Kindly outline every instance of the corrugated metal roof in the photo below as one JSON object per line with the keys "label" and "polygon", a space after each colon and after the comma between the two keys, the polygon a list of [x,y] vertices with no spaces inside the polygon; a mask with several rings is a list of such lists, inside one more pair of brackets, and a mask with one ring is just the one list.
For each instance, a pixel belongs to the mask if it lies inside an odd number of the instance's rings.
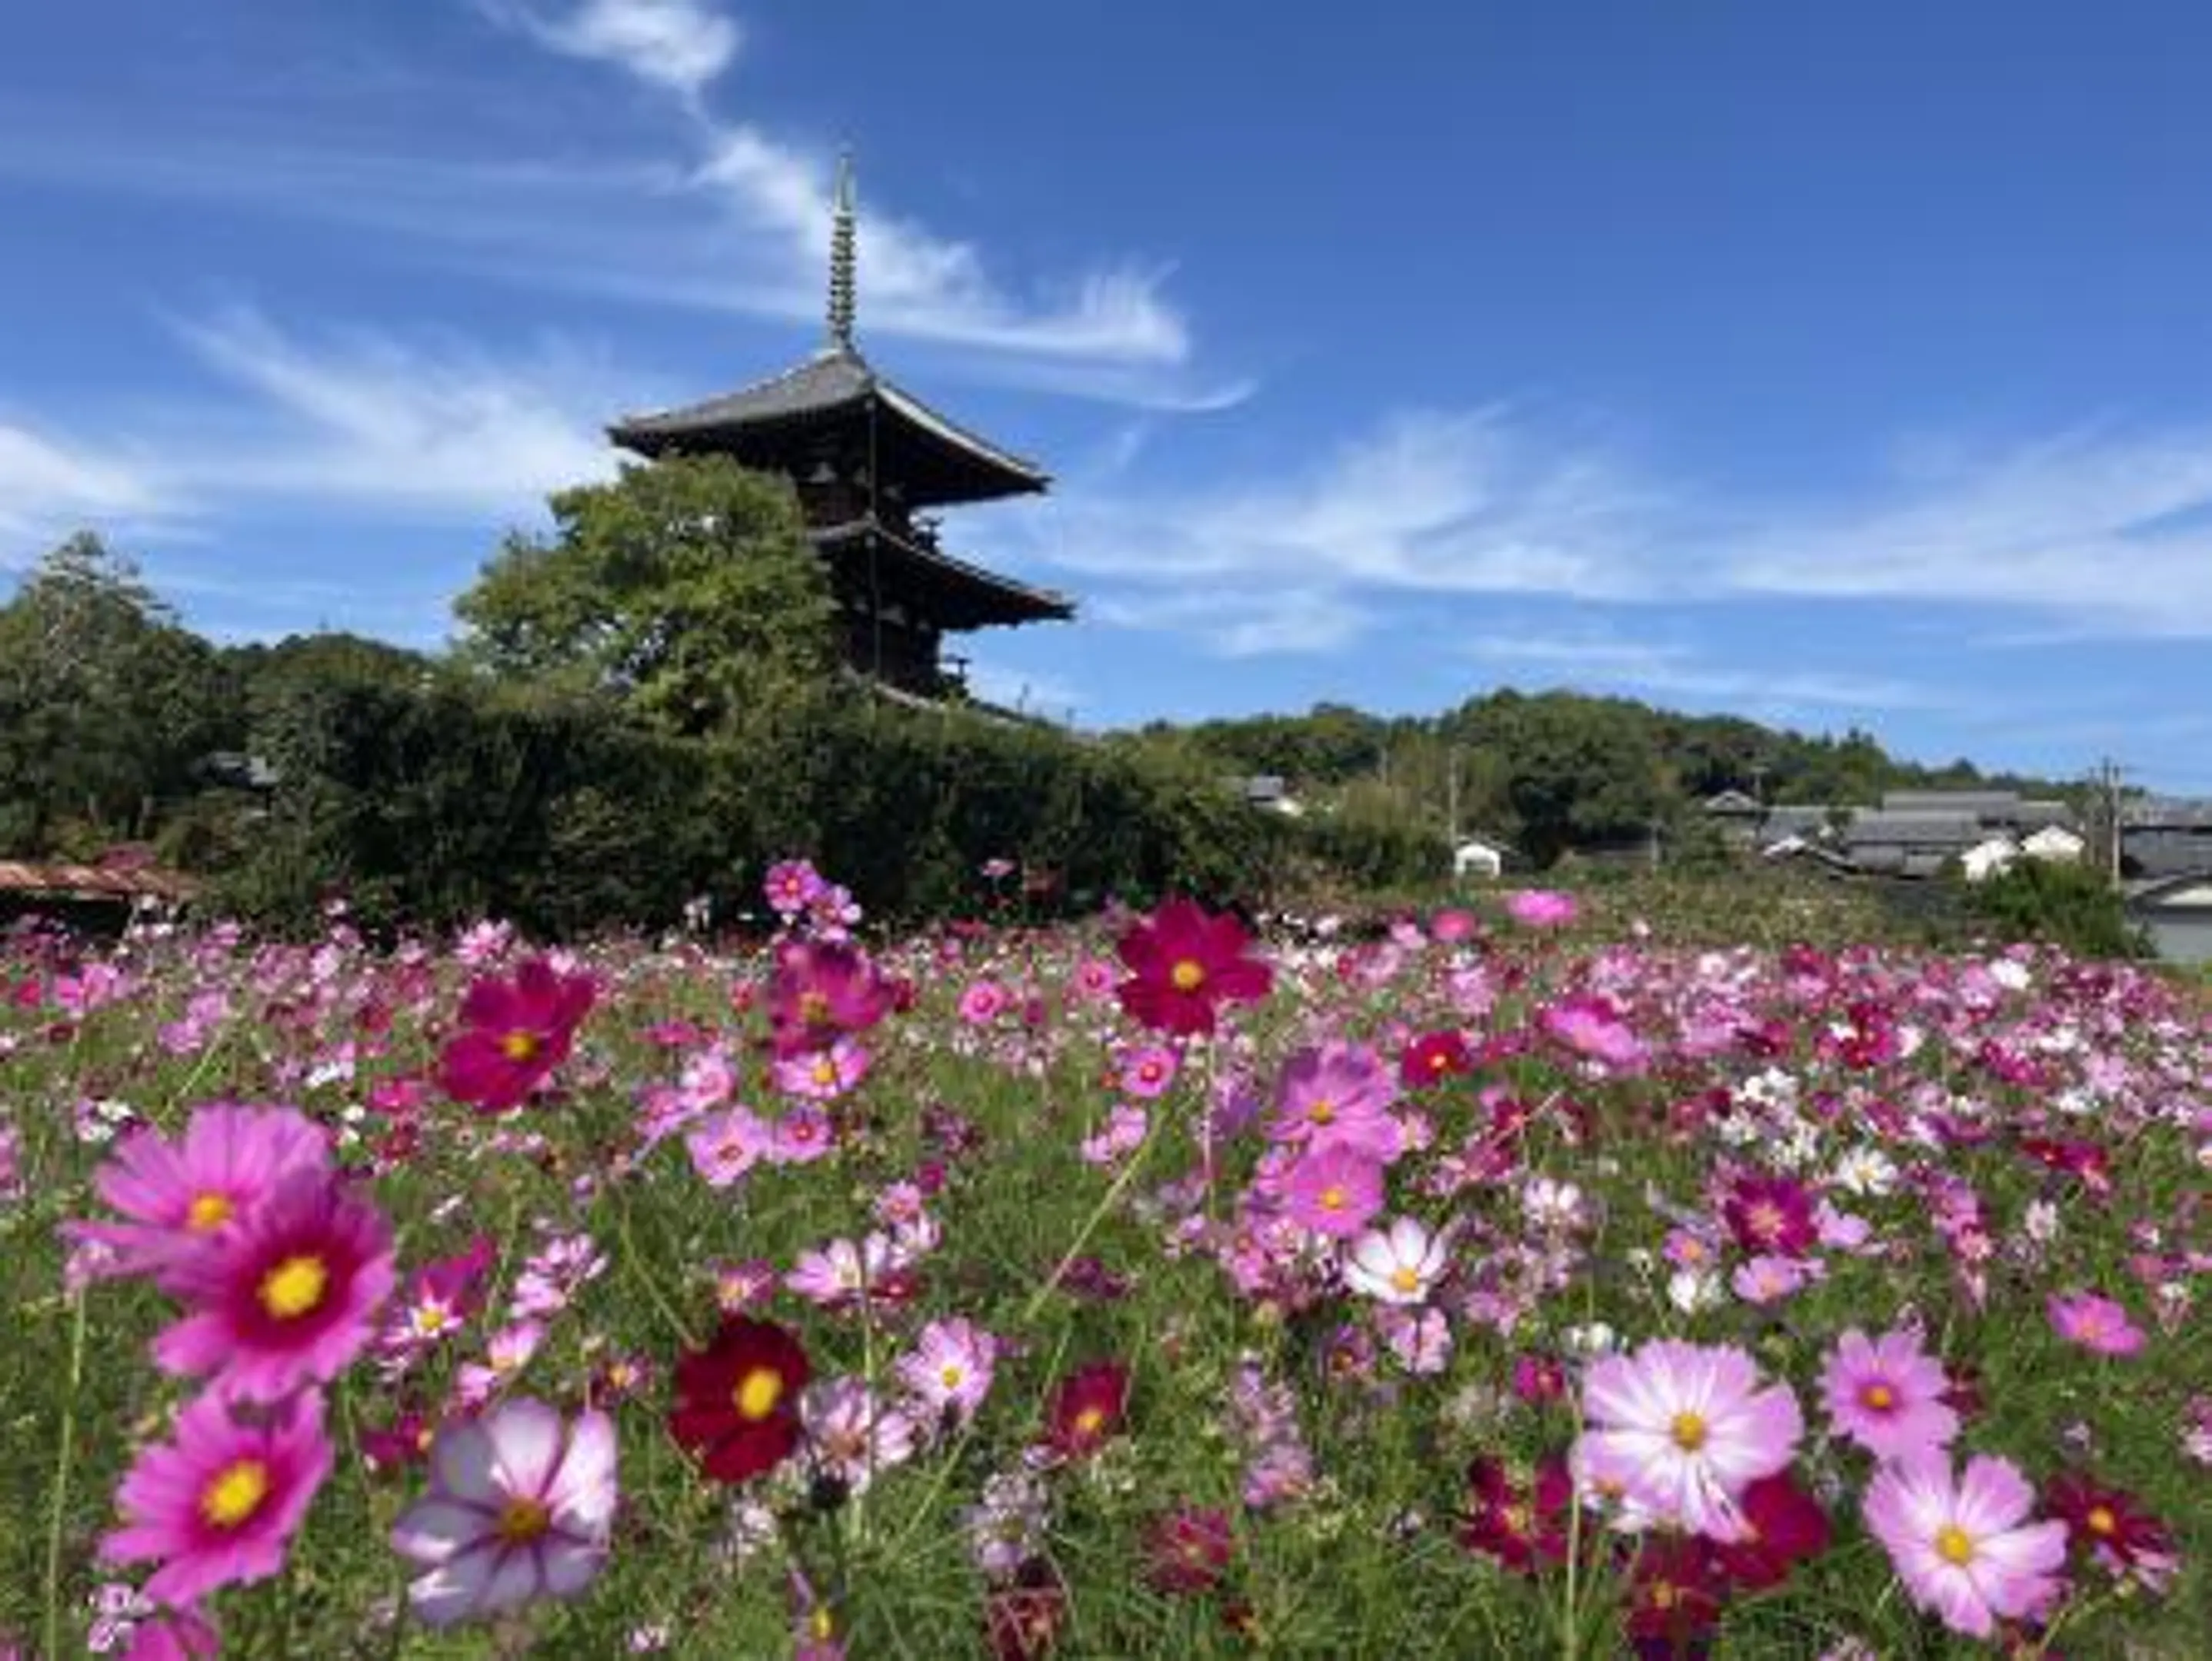
{"label": "corrugated metal roof", "polygon": [[183,874],[151,866],[91,865],[78,864],[0,861],[0,892],[59,897],[127,898],[147,896],[166,899],[184,899],[197,890],[197,882]]}

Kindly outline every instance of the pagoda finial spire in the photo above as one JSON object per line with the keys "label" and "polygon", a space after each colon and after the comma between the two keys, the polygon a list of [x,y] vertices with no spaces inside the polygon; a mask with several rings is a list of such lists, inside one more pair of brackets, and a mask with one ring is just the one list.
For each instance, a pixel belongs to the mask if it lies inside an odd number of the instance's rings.
{"label": "pagoda finial spire", "polygon": [[829,343],[835,349],[853,350],[856,293],[856,227],[854,179],[852,151],[848,148],[841,153],[837,171],[832,228],[828,305]]}

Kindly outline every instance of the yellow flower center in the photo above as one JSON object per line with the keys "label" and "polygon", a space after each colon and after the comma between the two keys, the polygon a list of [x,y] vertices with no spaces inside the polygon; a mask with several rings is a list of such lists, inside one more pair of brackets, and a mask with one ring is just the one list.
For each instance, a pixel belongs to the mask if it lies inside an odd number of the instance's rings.
{"label": "yellow flower center", "polygon": [[412,1326],[420,1337],[434,1337],[446,1331],[452,1323],[449,1312],[442,1305],[430,1303],[417,1306],[413,1313]]}
{"label": "yellow flower center", "polygon": [[1340,1185],[1331,1185],[1322,1191],[1318,1197],[1319,1205],[1325,1210],[1334,1211],[1341,1209],[1346,1203],[1347,1196],[1345,1189]]}
{"label": "yellow flower center", "polygon": [[266,1498],[270,1485],[269,1468],[259,1459],[246,1458],[236,1461],[223,1469],[202,1493],[199,1507],[204,1519],[214,1528],[234,1530],[250,1519]]}
{"label": "yellow flower center", "polygon": [[831,1011],[830,1002],[826,995],[818,991],[807,991],[800,995],[797,1002],[798,1009],[803,1021],[810,1025],[820,1026],[830,1024]]}
{"label": "yellow flower center", "polygon": [[1176,990],[1187,993],[1194,991],[1206,980],[1206,972],[1202,965],[1194,960],[1186,958],[1176,961],[1170,971],[1170,979]]}
{"label": "yellow flower center", "polygon": [[526,1496],[509,1499],[501,1511],[495,1525],[495,1532],[501,1543],[512,1547],[531,1545],[544,1537],[551,1528],[550,1511],[538,1500]]}
{"label": "yellow flower center", "polygon": [[1954,1524],[1946,1525],[1938,1531],[1934,1542],[1936,1552],[1946,1563],[1962,1568],[1971,1563],[1977,1553],[1973,1539],[1964,1530]]}
{"label": "yellow flower center", "polygon": [[1648,1592],[1649,1600],[1654,1609],[1662,1611],[1671,1610],[1680,1600],[1680,1593],[1674,1584],[1664,1579],[1658,1579],[1650,1583]]}
{"label": "yellow flower center", "polygon": [[839,1081],[836,1064],[825,1055],[817,1059],[811,1069],[811,1077],[815,1084],[824,1088],[835,1085]]}
{"label": "yellow flower center", "polygon": [[1314,1125],[1325,1125],[1333,1123],[1337,1115],[1334,1103],[1325,1096],[1315,1100],[1310,1105],[1308,1111],[1309,1118]]}
{"label": "yellow flower center", "polygon": [[2100,1536],[2108,1537],[2118,1531],[2118,1520],[2113,1512],[2107,1506],[2100,1505],[2094,1507],[2087,1512],[2084,1520],[2090,1531]]}
{"label": "yellow flower center", "polygon": [[1074,1428],[1083,1436],[1087,1438],[1097,1434],[1105,1423],[1107,1415],[1103,1408],[1093,1405],[1083,1409],[1075,1416],[1073,1422]]}
{"label": "yellow flower center", "polygon": [[207,1191],[196,1196],[190,1203],[185,1218],[187,1228],[193,1232],[203,1233],[213,1231],[230,1220],[235,1209],[230,1197],[219,1192]]}
{"label": "yellow flower center", "polygon": [[1708,1426],[1704,1418],[1693,1411],[1682,1411],[1674,1415],[1670,1425],[1670,1434],[1675,1445],[1684,1452],[1695,1453],[1703,1448],[1708,1439]]}
{"label": "yellow flower center", "polygon": [[501,1052],[509,1061],[520,1064],[530,1061],[537,1056],[540,1048],[540,1040],[536,1034],[517,1028],[504,1034],[500,1042]]}
{"label": "yellow flower center", "polygon": [[281,1320],[295,1319],[313,1312],[323,1302],[329,1283],[329,1270],[322,1259],[313,1254],[300,1254],[285,1258],[262,1278],[258,1289],[260,1303],[270,1316]]}
{"label": "yellow flower center", "polygon": [[964,1377],[964,1370],[956,1363],[949,1363],[942,1367],[939,1375],[941,1382],[946,1389],[957,1388]]}
{"label": "yellow flower center", "polygon": [[1400,1266],[1392,1271],[1389,1280],[1395,1289],[1402,1294],[1411,1294],[1419,1289],[1421,1284],[1421,1278],[1418,1271],[1412,1267]]}
{"label": "yellow flower center", "polygon": [[744,1375],[732,1396],[732,1401],[739,1415],[749,1422],[763,1421],[775,1409],[784,1393],[784,1381],[780,1373],[772,1368],[763,1367],[752,1369]]}
{"label": "yellow flower center", "polygon": [[817,1607],[811,1614],[808,1623],[811,1634],[817,1641],[826,1643],[834,1638],[836,1631],[834,1618],[827,1607]]}
{"label": "yellow flower center", "polygon": [[1887,1384],[1877,1381],[1865,1385],[1861,1392],[1862,1405],[1876,1411],[1888,1411],[1895,1403],[1894,1391]]}
{"label": "yellow flower center", "polygon": [[1755,1240],[1771,1241],[1779,1237],[1784,1227],[1784,1217],[1778,1206],[1770,1201],[1761,1201],[1753,1204],[1746,1214],[1750,1233]]}

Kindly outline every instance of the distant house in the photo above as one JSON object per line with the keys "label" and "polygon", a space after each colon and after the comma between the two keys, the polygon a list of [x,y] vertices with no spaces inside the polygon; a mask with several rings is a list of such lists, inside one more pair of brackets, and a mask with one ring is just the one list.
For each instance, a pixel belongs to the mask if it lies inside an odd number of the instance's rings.
{"label": "distant house", "polygon": [[2129,917],[2148,932],[2162,961],[2191,965],[2212,963],[2212,870],[2199,874],[2146,880],[2131,883],[2127,888],[2126,903]]}
{"label": "distant house", "polygon": [[1932,878],[1988,838],[1985,826],[1975,813],[1954,810],[1893,809],[1886,807],[1879,810],[1856,812],[1842,834],[1842,850],[1856,870],[1872,874],[1912,878]]}
{"label": "distant house", "polygon": [[1771,851],[1787,841],[1823,845],[1832,839],[1832,824],[1838,810],[1826,804],[1791,804],[1767,808],[1756,832],[1756,842],[1762,850]]}
{"label": "distant house", "polygon": [[1729,789],[1707,798],[1700,804],[1705,815],[1719,827],[1725,840],[1737,846],[1748,846],[1757,841],[1766,809],[1758,800],[1740,791]]}
{"label": "distant house", "polygon": [[2125,877],[2147,880],[2212,871],[2212,803],[2168,799],[2130,803],[2123,811],[2120,832],[2122,871]]}
{"label": "distant house", "polygon": [[1256,775],[1231,781],[1231,786],[1251,805],[1290,817],[1299,817],[1304,815],[1304,807],[1291,795],[1285,779],[1278,775]]}
{"label": "distant house", "polygon": [[1502,876],[1508,851],[1503,844],[1479,837],[1462,837],[1454,848],[1454,875],[1457,881],[1495,880]]}

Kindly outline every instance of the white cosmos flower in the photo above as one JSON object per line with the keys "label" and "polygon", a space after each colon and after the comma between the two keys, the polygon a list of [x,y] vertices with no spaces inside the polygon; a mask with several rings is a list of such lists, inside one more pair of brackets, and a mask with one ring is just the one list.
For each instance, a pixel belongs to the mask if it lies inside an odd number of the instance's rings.
{"label": "white cosmos flower", "polygon": [[1353,1242],[1342,1271],[1346,1282],[1354,1289],[1389,1305],[1414,1305],[1424,1301],[1449,1264],[1449,1229],[1432,1234],[1417,1220],[1401,1217],[1384,1229],[1369,1229]]}

